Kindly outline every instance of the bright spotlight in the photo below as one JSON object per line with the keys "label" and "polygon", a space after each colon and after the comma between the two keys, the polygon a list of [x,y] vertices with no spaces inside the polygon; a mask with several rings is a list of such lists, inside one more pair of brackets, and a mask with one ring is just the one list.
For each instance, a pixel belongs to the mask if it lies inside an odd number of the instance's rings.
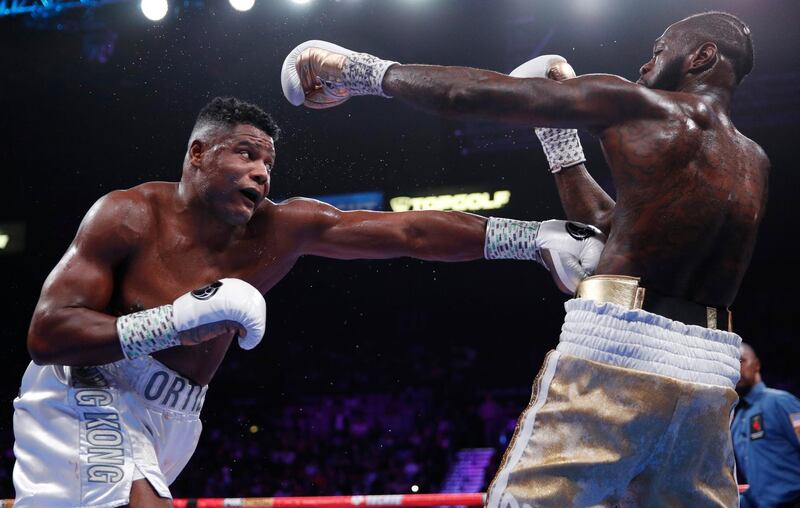
{"label": "bright spotlight", "polygon": [[229,0],[232,7],[238,11],[248,11],[254,6],[255,0]]}
{"label": "bright spotlight", "polygon": [[306,4],[310,2],[312,0],[292,0],[293,3],[300,4]]}
{"label": "bright spotlight", "polygon": [[418,492],[419,491],[419,487],[416,485],[412,485],[411,487],[411,491],[414,493]]}
{"label": "bright spotlight", "polygon": [[143,13],[147,18],[153,21],[158,21],[164,18],[168,10],[168,0],[141,0],[140,6]]}

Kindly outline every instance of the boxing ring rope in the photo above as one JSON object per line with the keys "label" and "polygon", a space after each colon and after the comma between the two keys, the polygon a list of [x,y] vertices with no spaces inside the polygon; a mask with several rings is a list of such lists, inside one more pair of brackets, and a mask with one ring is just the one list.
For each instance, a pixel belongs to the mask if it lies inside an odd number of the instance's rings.
{"label": "boxing ring rope", "polygon": [[[462,506],[475,507],[484,506],[486,493],[435,493],[429,494],[330,496],[253,498],[215,498],[173,499],[174,508],[218,508],[237,507],[260,508],[354,508],[369,507],[374,508],[387,507],[422,507],[445,506]],[[6,499],[0,502],[0,508],[11,508],[14,500]],[[749,485],[739,485],[739,493],[746,491]]]}
{"label": "boxing ring rope", "polygon": [[481,493],[468,493],[466,494],[428,494],[329,496],[261,498],[222,499],[174,500],[174,508],[220,508],[224,507],[315,508],[391,507],[429,507],[441,505],[458,506],[483,506],[485,494]]}

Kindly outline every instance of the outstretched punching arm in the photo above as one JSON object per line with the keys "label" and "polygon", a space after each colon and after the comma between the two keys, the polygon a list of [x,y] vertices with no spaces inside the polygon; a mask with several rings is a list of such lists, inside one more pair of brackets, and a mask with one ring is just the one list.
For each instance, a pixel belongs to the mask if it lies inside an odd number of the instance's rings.
{"label": "outstretched punching arm", "polygon": [[469,117],[514,123],[524,123],[544,127],[567,127],[601,129],[647,111],[650,90],[618,77],[609,75],[587,75],[563,83],[540,78],[515,78],[490,71],[467,68],[414,65],[398,65],[389,68],[384,79],[383,86],[385,93],[426,110],[454,117]]}
{"label": "outstretched punching arm", "polygon": [[308,199],[297,198],[293,200],[295,206],[304,208],[310,226],[307,230],[305,253],[339,259],[383,259],[401,257],[410,257],[434,261],[469,261],[483,258],[483,250],[487,219],[477,215],[459,212],[432,211],[386,212],[364,211],[342,211],[324,203]]}
{"label": "outstretched punching arm", "polygon": [[402,212],[344,211],[315,200],[296,198],[279,206],[287,208],[286,220],[298,225],[301,254],[309,254],[341,259],[381,259],[405,256],[434,261],[463,261],[479,259],[519,259],[536,260],[549,270],[562,290],[566,292],[573,292],[579,281],[594,271],[603,245],[602,234],[590,227],[563,221],[536,222],[484,217],[461,212],[420,211]]}
{"label": "outstretched punching arm", "polygon": [[471,68],[424,65],[402,65],[362,53],[357,53],[324,41],[308,41],[295,48],[285,59],[281,77],[284,94],[295,105],[303,104],[312,108],[324,108],[336,106],[356,95],[377,95],[397,98],[423,109],[448,116],[481,118],[491,120],[529,124],[542,127],[579,127],[601,129],[631,118],[656,117],[664,114],[665,99],[660,93],[613,75],[588,75],[563,82],[558,82],[542,78],[517,78],[491,71]]}

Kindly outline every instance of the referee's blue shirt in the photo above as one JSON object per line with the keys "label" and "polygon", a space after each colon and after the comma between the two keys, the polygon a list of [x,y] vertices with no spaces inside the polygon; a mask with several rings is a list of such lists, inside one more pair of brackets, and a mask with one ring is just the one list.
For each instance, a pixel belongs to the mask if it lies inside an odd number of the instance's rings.
{"label": "referee's blue shirt", "polygon": [[757,383],[740,401],[732,423],[732,435],[737,465],[751,487],[741,497],[741,507],[775,508],[790,503],[800,503],[800,399],[785,391],[767,388],[764,383]]}

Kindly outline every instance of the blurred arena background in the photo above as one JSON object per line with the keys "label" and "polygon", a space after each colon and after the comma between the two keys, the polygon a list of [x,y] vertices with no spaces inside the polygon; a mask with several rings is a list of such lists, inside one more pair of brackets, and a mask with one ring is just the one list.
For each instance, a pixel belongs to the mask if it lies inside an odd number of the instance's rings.
{"label": "blurred arena background", "polygon": [[[160,21],[148,20],[135,0],[0,0],[0,101],[2,198],[0,202],[0,271],[3,365],[0,389],[0,498],[13,497],[11,403],[28,360],[25,334],[42,282],[68,245],[86,209],[104,193],[148,180],[178,180],[188,134],[199,109],[214,95],[231,95],[256,102],[272,113],[283,129],[270,195],[277,200],[297,195],[319,197],[340,206],[388,210],[424,206],[458,206],[480,213],[525,219],[564,217],[538,142],[528,127],[446,121],[380,98],[366,98],[329,111],[314,112],[290,106],[282,96],[278,77],[284,56],[299,42],[319,38],[400,62],[466,65],[506,72],[537,54],[558,53],[569,59],[578,73],[605,72],[636,79],[640,65],[649,59],[652,43],[669,24],[689,14],[718,8],[738,15],[751,26],[755,40],[756,66],[735,97],[733,118],[739,129],[764,147],[772,162],[770,199],[753,262],[733,309],[735,330],[758,350],[767,384],[800,394],[800,347],[796,322],[798,199],[800,188],[796,149],[800,133],[800,4],[795,0],[556,0],[257,0],[250,10],[240,12],[225,0],[164,0],[169,9]],[[194,458],[172,489],[176,497],[479,491],[494,471],[546,351],[556,344],[565,300],[539,265],[519,262],[426,263],[409,260],[340,262],[306,257],[268,296],[267,336],[254,352],[232,349],[211,387],[203,415],[205,430]],[[610,181],[597,141],[583,137],[590,171],[610,191]]]}

